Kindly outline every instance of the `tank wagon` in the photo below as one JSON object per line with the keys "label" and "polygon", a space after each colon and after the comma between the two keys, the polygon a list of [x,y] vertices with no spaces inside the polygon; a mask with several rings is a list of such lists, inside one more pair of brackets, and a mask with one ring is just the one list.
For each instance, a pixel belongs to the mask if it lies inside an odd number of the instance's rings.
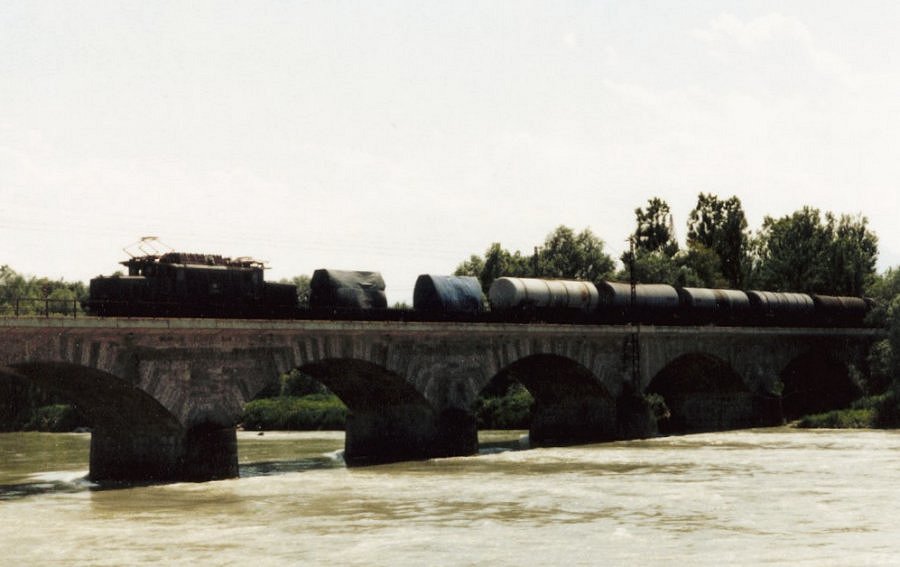
{"label": "tank wagon", "polygon": [[480,314],[484,312],[483,294],[479,280],[472,276],[458,276],[423,274],[418,277],[415,283],[413,298],[413,307],[417,312],[427,314],[443,314],[450,318],[460,316]]}
{"label": "tank wagon", "polygon": [[[523,313],[531,311],[535,317],[554,322],[562,320],[600,324],[642,323],[668,325],[699,325],[706,324],[729,325],[836,326],[862,326],[870,304],[863,298],[812,295],[795,293],[678,287],[662,284],[634,284],[606,281],[596,284],[580,281],[561,281],[503,277],[493,283],[489,293],[493,312],[509,313],[509,319],[521,319]],[[571,292],[579,289],[580,294]]]}
{"label": "tank wagon", "polygon": [[519,309],[566,310],[574,310],[590,312],[597,309],[600,299],[596,286],[590,282],[580,281],[527,278],[501,277],[494,281],[489,290],[489,298],[493,308],[499,310]]}

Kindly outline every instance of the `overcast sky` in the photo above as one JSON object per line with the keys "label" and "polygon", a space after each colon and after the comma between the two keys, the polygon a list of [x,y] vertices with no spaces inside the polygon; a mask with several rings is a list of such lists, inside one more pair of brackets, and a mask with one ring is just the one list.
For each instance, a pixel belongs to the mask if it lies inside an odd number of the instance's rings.
{"label": "overcast sky", "polygon": [[656,195],[670,202],[680,237],[699,191],[740,198],[755,231],[765,215],[784,216],[807,204],[834,213],[864,214],[880,238],[879,269],[900,264],[900,41],[899,2],[559,1],[454,1],[54,2],[4,0],[0,5],[0,262],[27,274],[82,280],[117,270],[126,244],[153,234],[177,249],[256,257],[270,262],[269,280],[309,273],[319,267],[382,270],[391,301],[409,300],[418,273],[450,273],[459,262],[497,242],[528,252],[559,224],[594,231],[617,258],[634,223],[634,209]]}

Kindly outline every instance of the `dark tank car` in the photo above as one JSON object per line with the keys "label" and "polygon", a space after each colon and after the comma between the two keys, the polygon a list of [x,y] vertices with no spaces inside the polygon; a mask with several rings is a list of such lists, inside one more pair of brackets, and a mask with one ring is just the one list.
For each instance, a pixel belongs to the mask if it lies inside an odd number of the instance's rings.
{"label": "dark tank car", "polygon": [[101,316],[152,316],[215,317],[290,317],[297,308],[297,294],[295,285],[264,282],[264,267],[261,262],[247,258],[234,259],[216,255],[174,252],[161,253],[136,256],[120,263],[128,268],[128,275],[101,276],[91,280],[89,298],[83,305],[89,313]]}

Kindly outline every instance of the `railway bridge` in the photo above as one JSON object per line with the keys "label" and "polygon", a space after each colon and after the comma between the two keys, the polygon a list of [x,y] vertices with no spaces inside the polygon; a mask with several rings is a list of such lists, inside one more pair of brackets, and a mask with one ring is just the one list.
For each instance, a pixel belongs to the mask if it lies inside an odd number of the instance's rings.
{"label": "railway bridge", "polygon": [[871,329],[692,327],[337,321],[99,318],[0,318],[0,379],[25,380],[67,396],[93,423],[89,475],[96,480],[203,480],[237,475],[236,429],[245,403],[295,367],[324,383],[349,409],[344,458],[349,465],[477,453],[477,427],[472,408],[481,391],[495,378],[515,379],[536,398],[530,435],[532,445],[551,445],[646,437],[660,430],[710,430],[778,424],[798,414],[847,404],[855,394],[850,368],[863,363],[869,346],[879,333]]}

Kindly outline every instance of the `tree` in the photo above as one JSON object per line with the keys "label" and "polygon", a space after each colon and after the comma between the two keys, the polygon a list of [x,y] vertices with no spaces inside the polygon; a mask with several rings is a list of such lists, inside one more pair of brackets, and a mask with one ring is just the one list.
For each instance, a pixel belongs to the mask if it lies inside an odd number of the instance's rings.
{"label": "tree", "polygon": [[749,246],[749,234],[747,230],[747,224],[740,200],[735,196],[723,201],[715,195],[699,193],[696,207],[689,214],[687,240],[688,246],[701,246],[715,253],[718,257],[718,269],[730,287],[739,289],[743,286]]}
{"label": "tree", "polygon": [[37,278],[33,276],[25,276],[16,272],[8,266],[0,266],[0,313],[10,313],[18,309],[18,314],[34,314],[38,313],[61,314],[71,315],[74,310],[81,311],[80,303],[87,298],[88,292],[87,288],[82,282],[69,282],[62,280],[51,280],[47,278]]}
{"label": "tree", "polygon": [[454,273],[456,275],[471,275],[479,278],[485,294],[494,280],[503,276],[528,277],[534,275],[531,259],[525,257],[518,251],[512,253],[502,247],[500,243],[495,242],[486,250],[483,259],[473,254],[470,259],[459,264]]}
{"label": "tree", "polygon": [[690,242],[686,250],[676,255],[676,261],[681,267],[681,281],[675,280],[674,285],[712,288],[739,287],[727,279],[721,271],[721,256],[712,249],[698,242]]}
{"label": "tree", "polygon": [[869,366],[870,374],[867,378],[868,391],[877,393],[883,392],[893,383],[895,392],[900,395],[900,266],[874,278],[866,293],[875,303],[868,316],[868,323],[888,330],[888,336],[873,345],[869,355]]}
{"label": "tree", "polygon": [[574,279],[598,282],[607,277],[614,270],[614,263],[611,257],[604,252],[604,243],[587,228],[576,235],[570,227],[560,226],[546,237],[544,245],[537,251],[535,274],[541,277]]}
{"label": "tree", "polygon": [[833,216],[827,215],[832,232],[832,240],[829,252],[830,259],[828,288],[847,295],[860,296],[873,281],[876,273],[875,266],[878,252],[876,235],[867,229],[868,220],[862,216],[852,217],[844,214],[835,222]]}
{"label": "tree", "polygon": [[618,277],[622,279],[658,283],[674,281],[679,268],[673,257],[678,251],[678,245],[675,239],[672,217],[669,206],[664,200],[657,198],[650,198],[646,210],[639,207],[635,209],[636,229],[629,239],[630,246],[620,258],[625,268]]}
{"label": "tree", "polygon": [[657,198],[650,198],[646,210],[639,208],[635,209],[637,226],[634,235],[635,249],[651,252],[658,251],[672,257],[678,250],[678,246],[675,235],[670,207],[664,200]]}
{"label": "tree", "polygon": [[504,276],[517,277],[536,277],[578,279],[597,282],[609,276],[615,266],[612,258],[604,252],[604,242],[587,229],[576,234],[572,229],[561,225],[546,237],[543,246],[536,248],[532,255],[523,255],[520,251],[510,252],[502,247],[500,243],[493,243],[482,257],[474,255],[458,265],[454,273],[458,275],[470,275],[478,277],[486,293],[494,279]]}
{"label": "tree", "polygon": [[838,219],[828,212],[823,219],[818,209],[806,207],[790,215],[776,219],[767,216],[755,242],[756,260],[753,285],[772,290],[860,296],[875,276],[875,263],[877,256],[877,238],[867,227],[867,218],[843,215]]}

